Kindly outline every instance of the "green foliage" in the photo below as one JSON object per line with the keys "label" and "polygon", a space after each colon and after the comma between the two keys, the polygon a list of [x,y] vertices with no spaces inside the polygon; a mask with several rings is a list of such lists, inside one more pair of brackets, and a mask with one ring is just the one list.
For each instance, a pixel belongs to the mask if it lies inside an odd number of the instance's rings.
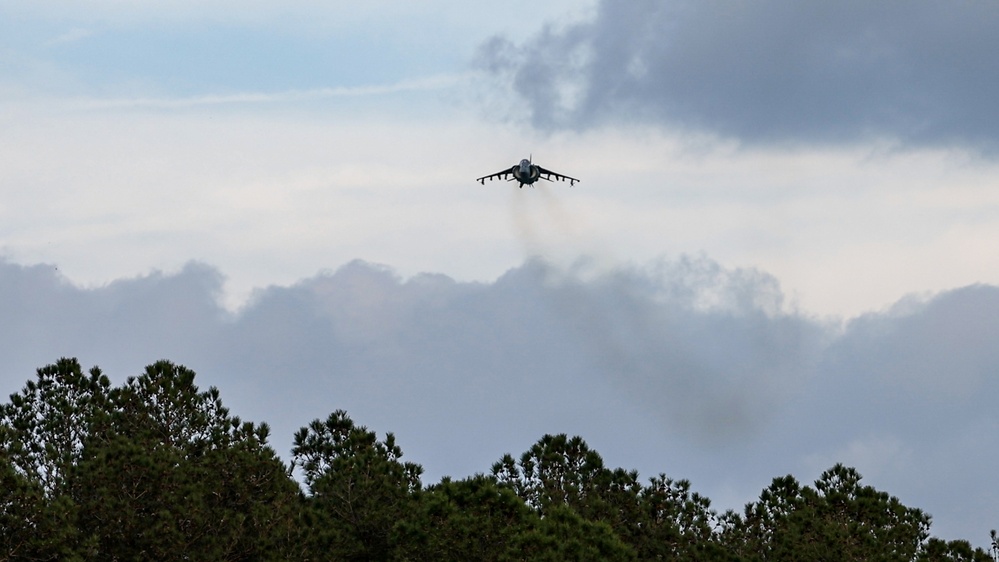
{"label": "green foliage", "polygon": [[422,493],[413,512],[395,527],[396,558],[408,560],[468,560],[495,561],[524,559],[523,548],[515,542],[522,535],[536,528],[541,519],[510,489],[485,476],[475,476],[468,479],[455,482],[446,479]]}
{"label": "green foliage", "polygon": [[[228,413],[217,389],[199,390],[192,370],[161,360],[116,388],[96,367],[85,374],[75,359],[64,359],[37,371],[37,377],[0,407],[0,560],[246,560],[250,559],[339,560],[589,560],[983,562],[999,560],[999,538],[993,530],[991,554],[962,540],[948,541],[929,537],[930,516],[862,483],[855,469],[836,464],[809,487],[789,476],[777,478],[741,513],[716,514],[707,498],[692,491],[690,482],[659,475],[643,486],[635,471],[605,468],[602,458],[580,438],[547,434],[517,460],[507,454],[492,467],[492,473],[457,481],[447,479],[423,489],[420,465],[402,461],[402,451],[390,432],[383,440],[340,410],[297,431],[291,465],[286,467],[268,445],[268,425],[245,422]],[[307,491],[291,476],[297,468]]]}
{"label": "green foliage", "polygon": [[464,480],[455,482],[446,479],[422,493],[415,511],[395,528],[396,558],[402,560],[471,560],[494,561],[522,560],[635,560],[634,551],[615,534],[608,524],[586,520],[567,506],[551,506],[544,516],[529,507],[507,486],[498,484],[493,478],[480,475]]}
{"label": "green foliage", "polygon": [[11,395],[9,403],[0,405],[0,448],[16,472],[38,484],[47,497],[68,491],[68,472],[80,459],[85,441],[90,436],[95,415],[106,410],[110,381],[96,367],[85,375],[76,360],[63,358],[56,363],[37,370],[37,381],[28,381],[19,394]]}
{"label": "green foliage", "polygon": [[82,490],[78,498],[85,517],[82,526],[97,540],[102,557],[168,559],[178,552],[196,552],[208,559],[228,559],[258,556],[283,543],[284,535],[273,531],[291,527],[299,492],[275,452],[267,446],[268,426],[244,422],[228,413],[214,387],[202,393],[194,383],[194,371],[162,361],[148,367],[142,376],[129,379],[124,386],[110,393],[115,408],[102,420],[103,430],[91,439],[79,464],[78,477]]}
{"label": "green foliage", "polygon": [[590,561],[625,561],[637,559],[634,550],[617,536],[609,525],[601,521],[593,521],[585,519],[572,509],[564,505],[555,505],[549,508],[537,527],[516,537],[515,546],[524,555],[521,559],[543,561],[560,561],[567,560]]}
{"label": "green foliage", "polygon": [[502,483],[509,486],[530,506],[544,513],[552,507],[561,505],[584,511],[601,499],[595,496],[599,492],[598,482],[604,478],[606,470],[599,454],[591,450],[580,437],[568,438],[565,434],[555,435],[546,435],[521,456],[519,464],[515,463],[510,455],[505,456],[493,466],[493,475]]}
{"label": "green foliage", "polygon": [[344,411],[338,409],[325,420],[315,420],[296,434],[293,450],[293,464],[302,469],[305,481],[312,495],[309,515],[312,532],[308,540],[313,550],[329,553],[333,558],[347,560],[386,559],[392,549],[391,538],[393,526],[413,509],[414,495],[421,488],[420,476],[423,467],[413,463],[401,463],[402,451],[390,432],[383,441],[378,441],[376,434],[354,424]]}
{"label": "green foliage", "polygon": [[66,359],[38,371],[38,382],[30,382],[0,410],[0,455],[4,495],[2,499],[3,542],[9,557],[45,559],[174,559],[197,553],[200,559],[252,558],[283,551],[295,533],[294,518],[301,498],[297,486],[273,451],[266,445],[267,427],[254,425],[229,416],[215,388],[199,393],[191,370],[162,361],[148,367],[143,375],[114,390],[96,368],[84,376],[76,360]]}
{"label": "green foliage", "polygon": [[790,476],[775,479],[757,502],[746,506],[744,518],[732,515],[726,539],[742,556],[749,560],[909,561],[917,558],[928,535],[930,520],[922,511],[904,506],[897,498],[860,484],[861,476],[855,469],[837,465],[823,473],[814,488],[801,486]]}
{"label": "green foliage", "polygon": [[80,542],[80,534],[75,525],[76,517],[75,506],[64,497],[48,501],[40,484],[18,473],[8,458],[0,459],[0,560],[13,559],[56,560],[73,558],[74,546]]}
{"label": "green foliage", "polygon": [[964,540],[945,541],[931,537],[918,556],[918,562],[994,562],[995,558],[984,550],[977,548],[973,548],[969,542]]}
{"label": "green foliage", "polygon": [[509,454],[493,465],[492,473],[498,482],[514,491],[529,506],[543,516],[549,515],[553,509],[567,508],[588,520],[607,523],[614,531],[627,533],[630,527],[634,526],[641,511],[640,498],[641,487],[636,471],[612,470],[605,467],[601,456],[595,451],[591,450],[582,438],[559,435],[546,435],[521,456],[518,464]]}
{"label": "green foliage", "polygon": [[721,543],[721,537],[716,531],[721,523],[719,517],[710,507],[710,500],[691,490],[691,483],[687,480],[675,481],[661,474],[650,480],[649,485],[642,489],[640,495],[641,514],[631,520],[634,526],[631,535],[642,559],[698,560],[725,560],[736,559]]}
{"label": "green foliage", "polygon": [[580,437],[561,435],[546,435],[521,456],[519,463],[507,454],[493,466],[492,473],[497,481],[511,489],[542,516],[547,518],[555,510],[562,514],[566,508],[589,522],[605,524],[642,559],[703,560],[725,558],[714,529],[718,524],[717,516],[710,508],[710,500],[690,491],[690,483],[685,480],[676,482],[662,475],[652,479],[647,487],[640,485],[637,472],[606,468],[599,454],[591,450]]}
{"label": "green foliage", "polygon": [[52,560],[74,559],[79,549],[91,543],[76,524],[81,514],[73,497],[78,488],[71,477],[83,454],[84,445],[93,431],[93,420],[107,405],[110,381],[96,368],[85,374],[76,360],[63,358],[56,363],[37,370],[37,379],[26,383],[21,392],[10,396],[10,402],[0,405],[0,548],[0,559],[17,557],[25,559]]}

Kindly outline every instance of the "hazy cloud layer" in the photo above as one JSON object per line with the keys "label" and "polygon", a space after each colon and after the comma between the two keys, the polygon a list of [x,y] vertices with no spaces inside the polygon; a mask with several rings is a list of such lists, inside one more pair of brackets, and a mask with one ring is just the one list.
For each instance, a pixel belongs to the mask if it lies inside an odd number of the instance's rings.
{"label": "hazy cloud layer", "polygon": [[272,424],[275,448],[287,455],[293,430],[340,407],[377,431],[395,431],[408,457],[428,468],[428,479],[484,471],[505,452],[520,453],[547,431],[580,434],[613,465],[689,478],[723,510],[753,499],[772,477],[791,472],[806,482],[836,461],[855,465],[875,485],[933,513],[936,533],[979,541],[999,517],[987,467],[995,466],[999,417],[995,412],[999,288],[977,285],[857,318],[842,328],[818,322],[786,307],[777,280],[757,270],[728,270],[707,259],[681,258],[603,273],[583,263],[565,270],[532,260],[489,283],[464,283],[431,273],[404,280],[387,268],[358,261],[289,286],[261,289],[240,313],[228,313],[218,303],[224,276],[212,267],[194,263],[173,274],[155,273],[89,289],[72,285],[53,266],[0,263],[0,342],[4,350],[0,392],[15,393],[38,367],[74,355],[87,366],[98,364],[117,382],[162,357],[196,369],[201,386],[217,385],[235,414]]}
{"label": "hazy cloud layer", "polygon": [[665,126],[733,137],[749,142],[835,142],[885,138],[923,145],[963,144],[979,148],[994,149],[999,129],[999,110],[992,99],[999,83],[999,34],[999,4],[977,0],[954,5],[926,0],[877,2],[852,1],[825,3],[767,0],[752,3],[685,0],[648,0],[623,3],[602,0],[593,20],[548,27],[528,41],[517,44],[498,36],[481,45],[477,64],[510,85],[528,103],[534,124],[540,127],[582,129],[610,121],[656,122]]}

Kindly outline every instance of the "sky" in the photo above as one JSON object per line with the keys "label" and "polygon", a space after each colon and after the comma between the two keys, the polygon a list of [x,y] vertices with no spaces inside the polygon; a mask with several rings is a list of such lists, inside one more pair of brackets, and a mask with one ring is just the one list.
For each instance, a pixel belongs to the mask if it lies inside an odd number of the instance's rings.
{"label": "sky", "polygon": [[[789,473],[808,484],[837,461],[858,468],[865,482],[933,515],[932,534],[982,545],[999,522],[997,389],[999,318],[999,198],[999,112],[992,96],[999,84],[999,6],[993,2],[753,2],[636,1],[368,2],[151,2],[116,0],[0,2],[0,394],[15,393],[41,367],[65,356],[100,367],[117,383],[162,357],[194,369],[201,387],[216,385],[235,415],[272,425],[272,445],[287,459],[294,430],[339,408],[376,432],[394,432],[408,459],[425,466],[425,483],[487,471],[504,453],[519,455],[547,432],[580,435],[613,466],[687,479],[720,510],[742,508],[776,477]],[[526,186],[474,180],[525,158],[583,181]]]}

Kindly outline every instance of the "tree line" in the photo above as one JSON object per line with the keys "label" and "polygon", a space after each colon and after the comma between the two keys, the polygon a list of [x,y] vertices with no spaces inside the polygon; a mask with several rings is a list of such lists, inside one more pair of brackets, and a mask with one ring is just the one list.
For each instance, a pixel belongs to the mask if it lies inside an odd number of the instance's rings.
{"label": "tree line", "polygon": [[192,370],[161,360],[117,387],[96,367],[84,372],[76,359],[64,359],[43,368],[0,408],[0,560],[454,560],[923,561],[996,562],[999,544],[993,530],[991,551],[975,548],[966,540],[947,541],[930,536],[930,516],[862,483],[857,470],[836,464],[809,487],[789,475],[778,478],[741,512],[713,510],[709,499],[691,490],[690,482],[661,475],[642,481],[636,471],[608,468],[580,437],[545,435],[518,458],[506,454],[486,473],[424,486],[419,465],[406,461],[391,432],[381,438],[339,410],[298,430],[288,464],[268,444],[269,426],[243,421],[223,406],[218,389],[199,390]]}

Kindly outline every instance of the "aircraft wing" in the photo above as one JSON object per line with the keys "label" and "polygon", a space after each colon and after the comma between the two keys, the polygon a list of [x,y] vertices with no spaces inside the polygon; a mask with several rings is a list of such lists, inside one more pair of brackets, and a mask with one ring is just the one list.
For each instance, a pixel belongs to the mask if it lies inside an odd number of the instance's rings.
{"label": "aircraft wing", "polygon": [[566,180],[570,181],[570,188],[576,182],[580,181],[579,179],[557,173],[539,166],[537,168],[541,177],[549,181],[553,181],[552,177],[559,181],[563,181]]}
{"label": "aircraft wing", "polygon": [[484,185],[485,180],[489,179],[491,181],[494,179],[511,179],[516,166],[513,166],[509,168],[499,172],[475,179]]}

